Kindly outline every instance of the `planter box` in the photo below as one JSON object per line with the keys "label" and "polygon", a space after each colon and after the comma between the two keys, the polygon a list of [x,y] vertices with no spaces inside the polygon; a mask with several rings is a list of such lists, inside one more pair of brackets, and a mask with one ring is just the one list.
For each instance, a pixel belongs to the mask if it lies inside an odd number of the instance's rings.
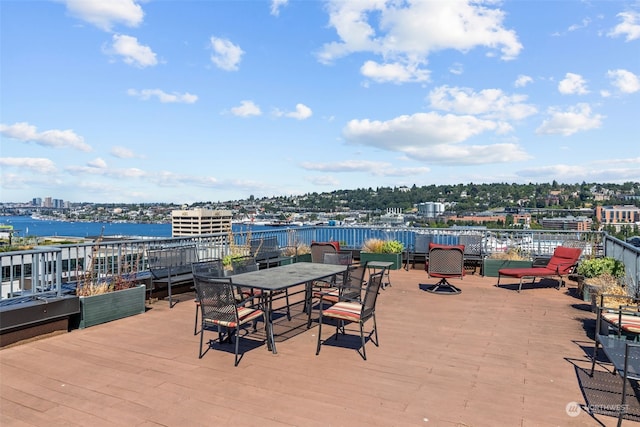
{"label": "planter box", "polygon": [[299,255],[295,258],[295,262],[312,262],[311,255],[310,253],[306,254],[303,254]]}
{"label": "planter box", "polygon": [[394,262],[390,269],[395,270],[399,270],[402,266],[402,253],[390,253],[392,254],[384,253],[376,253],[360,252],[360,263],[363,264],[368,261],[375,261]]}
{"label": "planter box", "polygon": [[80,296],[80,319],[79,328],[84,328],[145,312],[145,284],[131,288],[107,293],[99,295],[85,296]]}
{"label": "planter box", "polygon": [[498,277],[498,271],[503,268],[532,268],[532,261],[518,261],[510,260],[488,259],[483,260],[483,276],[492,277]]}

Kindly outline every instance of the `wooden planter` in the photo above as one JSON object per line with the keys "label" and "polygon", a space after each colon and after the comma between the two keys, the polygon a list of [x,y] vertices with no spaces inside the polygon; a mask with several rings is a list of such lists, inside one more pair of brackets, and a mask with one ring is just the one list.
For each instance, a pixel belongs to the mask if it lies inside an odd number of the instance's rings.
{"label": "wooden planter", "polygon": [[360,252],[360,263],[363,264],[368,261],[378,261],[391,262],[394,264],[389,268],[392,270],[399,270],[402,266],[402,253],[378,253]]}
{"label": "wooden planter", "polygon": [[483,276],[492,277],[498,277],[498,271],[503,268],[532,268],[532,261],[512,260],[508,260],[492,259],[486,258],[483,262]]}
{"label": "wooden planter", "polygon": [[80,319],[79,328],[84,328],[145,312],[145,285],[141,285],[131,288],[107,293],[99,295],[85,296],[80,296]]}

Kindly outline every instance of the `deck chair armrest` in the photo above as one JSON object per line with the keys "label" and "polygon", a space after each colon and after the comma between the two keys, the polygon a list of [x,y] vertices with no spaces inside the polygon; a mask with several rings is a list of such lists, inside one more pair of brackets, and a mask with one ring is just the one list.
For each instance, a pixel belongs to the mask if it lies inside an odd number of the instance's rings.
{"label": "deck chair armrest", "polygon": [[577,267],[577,263],[574,262],[570,263],[566,262],[568,263],[558,263],[556,266],[556,274],[560,275],[562,274],[560,270],[562,268],[563,272],[564,271],[571,269],[573,270],[574,269]]}

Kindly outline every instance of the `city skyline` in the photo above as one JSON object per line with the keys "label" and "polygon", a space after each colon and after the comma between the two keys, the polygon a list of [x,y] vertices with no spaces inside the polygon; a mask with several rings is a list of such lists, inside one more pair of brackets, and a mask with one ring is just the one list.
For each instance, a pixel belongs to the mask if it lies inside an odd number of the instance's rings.
{"label": "city skyline", "polygon": [[640,121],[640,4],[636,1],[598,2],[564,1],[546,2],[544,9],[536,1],[360,2],[314,1],[189,2],[120,0],[109,2],[68,0],[64,1],[0,1],[2,26],[0,152],[2,202],[27,202],[36,197],[111,203],[187,203],[324,192],[340,189],[502,182],[640,182]]}

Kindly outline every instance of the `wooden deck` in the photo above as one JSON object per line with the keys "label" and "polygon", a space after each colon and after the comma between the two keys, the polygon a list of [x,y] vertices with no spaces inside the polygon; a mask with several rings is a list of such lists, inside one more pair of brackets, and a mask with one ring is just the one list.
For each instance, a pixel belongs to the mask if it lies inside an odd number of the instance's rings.
{"label": "wooden deck", "polygon": [[[278,340],[278,355],[268,352],[259,332],[241,341],[245,354],[238,367],[233,367],[233,345],[212,348],[201,360],[197,358],[199,338],[193,334],[195,308],[190,294],[177,295],[181,302],[170,310],[166,301],[154,302],[144,314],[93,327],[49,337],[0,350],[0,424],[4,426],[318,426],[615,426],[615,417],[589,414],[585,410],[588,405],[618,404],[620,395],[606,392],[606,385],[620,379],[603,371],[610,366],[602,363],[593,379],[585,374],[589,368],[595,315],[571,292],[573,283],[559,291],[552,287],[527,287],[517,294],[515,281],[505,281],[511,286],[495,287],[496,279],[471,275],[455,282],[464,292],[456,296],[433,295],[420,289],[419,283],[436,283],[423,270],[391,271],[392,286],[382,291],[378,301],[379,348],[367,342],[367,362],[355,351],[359,337],[332,339],[335,329],[323,327],[323,338],[330,338],[316,357],[317,324],[310,331],[303,327],[301,314],[289,324],[285,318],[278,320],[278,330],[286,335]],[[567,407],[572,401],[582,406],[569,416]],[[639,411],[636,397],[632,399],[632,410]],[[623,425],[637,424],[627,419]]]}

